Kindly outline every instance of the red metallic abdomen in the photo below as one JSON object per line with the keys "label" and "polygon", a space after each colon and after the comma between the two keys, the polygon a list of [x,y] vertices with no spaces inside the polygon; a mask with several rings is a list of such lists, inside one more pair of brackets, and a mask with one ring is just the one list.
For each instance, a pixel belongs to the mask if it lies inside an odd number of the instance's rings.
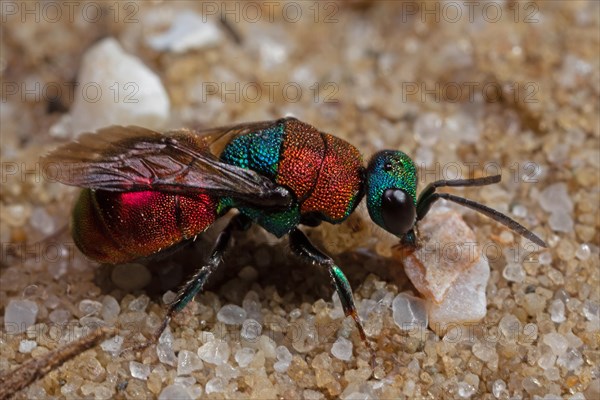
{"label": "red metallic abdomen", "polygon": [[175,195],[152,191],[130,192],[117,192],[83,189],[74,209],[71,229],[74,240],[79,249],[87,256],[99,262],[110,263],[121,263],[152,255],[183,240],[191,238],[207,229],[217,218],[217,201],[208,195],[200,194],[193,196]]}

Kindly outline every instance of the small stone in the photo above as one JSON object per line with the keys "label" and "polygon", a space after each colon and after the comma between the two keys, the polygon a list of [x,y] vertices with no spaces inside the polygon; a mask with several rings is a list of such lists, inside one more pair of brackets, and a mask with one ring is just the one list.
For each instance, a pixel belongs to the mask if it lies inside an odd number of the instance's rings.
{"label": "small stone", "polygon": [[243,368],[247,367],[252,361],[253,360],[256,353],[256,350],[252,348],[244,347],[236,351],[235,355],[234,357],[239,366]]}
{"label": "small stone", "polygon": [[591,250],[589,245],[584,243],[580,245],[575,254],[578,259],[583,261],[588,260],[591,254]]}
{"label": "small stone", "polygon": [[79,304],[78,308],[80,312],[81,312],[83,316],[94,316],[99,314],[103,307],[102,303],[101,303],[97,301],[87,299],[83,299]]}
{"label": "small stone", "polygon": [[521,323],[518,318],[511,314],[507,314],[502,317],[499,323],[499,329],[504,339],[505,339],[509,342],[513,342],[516,341],[521,331]]}
{"label": "small stone", "polygon": [[129,366],[130,372],[132,377],[143,380],[147,380],[151,372],[150,367],[151,366],[147,365],[134,361],[130,361]]}
{"label": "small stone", "polygon": [[506,390],[506,384],[503,380],[499,379],[498,379],[493,382],[492,389],[492,394],[498,399],[502,398],[506,395],[508,398],[508,394]]}
{"label": "small stone", "polygon": [[284,346],[278,346],[276,350],[276,356],[277,360],[274,364],[274,368],[276,372],[283,373],[287,371],[291,364],[292,359],[292,355],[288,348]]}
{"label": "small stone", "polygon": [[334,357],[343,361],[349,361],[352,357],[353,346],[352,342],[347,339],[343,337],[339,337],[333,344],[331,349],[331,353]]}
{"label": "small stone", "polygon": [[231,304],[229,304],[222,307],[219,311],[217,315],[217,319],[222,322],[228,325],[238,325],[243,323],[247,316],[247,312],[241,307]]}
{"label": "small stone", "polygon": [[38,306],[34,301],[28,300],[11,300],[5,308],[4,317],[4,322],[5,332],[8,334],[15,334],[24,332],[35,323],[38,312]]}
{"label": "small stone", "polygon": [[158,397],[158,400],[171,400],[175,399],[180,400],[192,400],[192,398],[185,387],[181,384],[175,383],[175,384],[168,386],[163,389]]}
{"label": "small stone", "polygon": [[474,355],[478,358],[486,363],[491,364],[497,364],[498,360],[498,356],[495,348],[488,344],[483,342],[476,342],[473,346],[472,350]]}
{"label": "small stone", "polygon": [[522,386],[524,390],[531,395],[541,395],[543,392],[543,387],[539,380],[537,378],[529,376],[522,380]]}
{"label": "small stone", "polygon": [[421,144],[427,146],[433,146],[437,142],[442,132],[443,119],[437,114],[432,112],[428,112],[420,115],[414,123],[414,136],[416,141]]}
{"label": "small stone", "polygon": [[262,325],[257,321],[253,319],[246,319],[243,323],[240,334],[243,339],[252,343],[257,341],[261,335],[262,331]]}
{"label": "small stone", "polygon": [[550,185],[543,190],[539,196],[539,203],[544,210],[550,213],[565,211],[569,213],[572,213],[574,206],[572,201],[566,184],[561,182]]}
{"label": "small stone", "polygon": [[527,312],[531,316],[535,316],[542,312],[546,305],[546,299],[537,293],[527,293],[524,297],[523,307]]}
{"label": "small stone", "polygon": [[206,394],[216,393],[220,393],[225,391],[226,387],[226,382],[221,378],[212,378],[206,383],[205,390]]}
{"label": "small stone", "polygon": [[50,235],[55,232],[56,229],[54,220],[46,211],[43,207],[37,207],[33,209],[30,219],[30,222],[33,228],[34,228],[46,236]]}
{"label": "small stone", "polygon": [[209,342],[205,344],[198,349],[198,356],[204,361],[212,364],[219,365],[224,364],[228,360],[230,353],[230,349],[228,343],[222,340],[217,339]]}
{"label": "small stone", "polygon": [[116,299],[110,295],[106,295],[103,299],[102,304],[102,308],[101,315],[104,320],[109,323],[114,323],[117,319],[120,312],[120,306]]}
{"label": "small stone", "polygon": [[485,317],[487,309],[486,287],[490,274],[490,267],[485,257],[480,257],[479,261],[471,268],[463,273],[456,282],[449,290],[446,298],[442,303],[438,304],[431,302],[429,305],[429,326],[433,329],[443,328],[444,324],[449,323],[468,322],[477,321]]}
{"label": "small stone", "polygon": [[306,400],[322,400],[326,397],[320,392],[309,389],[305,389],[303,392],[303,399]]}
{"label": "small stone", "polygon": [[394,299],[392,303],[393,320],[398,327],[403,330],[410,330],[427,327],[428,317],[427,313],[426,302],[421,299],[409,295],[405,293],[399,293]]}
{"label": "small stone", "polygon": [[568,343],[565,337],[558,333],[548,333],[543,336],[543,342],[550,347],[555,355],[559,356],[565,353],[568,347]]}
{"label": "small stone", "polygon": [[163,33],[149,37],[146,42],[154,49],[158,51],[169,51],[175,53],[182,53],[190,50],[216,46],[222,39],[222,33],[214,22],[190,10],[186,10],[176,15],[169,30]]}
{"label": "small stone", "polygon": [[227,382],[228,382],[232,379],[237,378],[240,374],[239,370],[228,363],[225,363],[220,365],[215,368],[216,376],[223,379]]}
{"label": "small stone", "polygon": [[191,372],[202,369],[203,368],[203,364],[197,354],[193,352],[185,350],[181,350],[178,355],[177,372],[178,376],[191,374]]}
{"label": "small stone", "polygon": [[589,321],[596,322],[596,323],[600,321],[600,304],[597,302],[590,300],[586,300],[583,305],[582,311],[585,318],[589,320]]}
{"label": "small stone", "polygon": [[[109,37],[98,42],[88,49],[83,56],[77,80],[83,88],[88,88],[88,90],[77,90],[71,110],[71,128],[74,134],[78,134],[82,132],[91,132],[110,125],[140,125],[154,130],[164,126],[169,116],[170,103],[167,93],[158,76],[136,57],[125,52],[115,38]],[[134,273],[130,273],[130,279],[139,280]]]}
{"label": "small stone", "polygon": [[19,352],[22,353],[29,353],[34,349],[37,347],[37,342],[33,340],[21,340],[19,344]]}
{"label": "small stone", "polygon": [[558,357],[557,362],[558,365],[570,371],[575,371],[582,366],[584,361],[581,353],[576,349],[569,349],[568,351]]}
{"label": "small stone", "polygon": [[549,311],[551,318],[551,320],[556,323],[560,323],[565,321],[566,320],[565,313],[565,306],[563,302],[559,299],[556,299],[551,302],[549,309]]}
{"label": "small stone", "polygon": [[48,317],[49,317],[50,321],[58,325],[62,325],[66,324],[69,320],[71,316],[71,312],[65,309],[56,309],[51,312]]}
{"label": "small stone", "polygon": [[555,364],[557,357],[553,352],[549,351],[544,352],[537,361],[537,363],[542,369],[546,370],[550,368]]}
{"label": "small stone", "polygon": [[150,300],[148,296],[144,295],[141,295],[141,296],[133,300],[129,303],[128,308],[131,311],[137,311],[141,312],[145,311],[145,310],[148,305]]}
{"label": "small stone", "polygon": [[516,282],[518,283],[522,283],[526,277],[526,273],[524,269],[521,264],[513,263],[508,263],[503,270],[503,277],[508,281]]}
{"label": "small stone", "polygon": [[269,337],[265,335],[261,335],[259,339],[258,346],[259,349],[262,350],[266,358],[276,358],[276,344],[274,340]]}
{"label": "small stone", "polygon": [[550,228],[558,232],[572,232],[574,228],[574,222],[570,214],[564,210],[560,210],[562,211],[557,211],[552,213],[548,221]]}
{"label": "small stone", "polygon": [[457,212],[443,207],[434,207],[420,223],[419,229],[421,238],[424,238],[422,245],[418,250],[402,259],[406,274],[418,291],[425,297],[439,304],[444,300],[454,283],[462,273],[477,265],[481,268],[483,264],[478,264],[481,257],[476,245],[476,238],[474,233]]}
{"label": "small stone", "polygon": [[551,253],[546,251],[547,252],[544,252],[539,255],[539,263],[542,265],[550,265],[552,262],[552,257]]}
{"label": "small stone", "polygon": [[108,339],[101,343],[100,347],[106,352],[110,354],[114,355],[118,354],[124,342],[124,338],[118,335],[114,337],[109,339]]}
{"label": "small stone", "polygon": [[136,263],[131,263],[127,264],[118,264],[113,270],[111,274],[111,278],[114,284],[121,289],[127,292],[138,290],[143,288],[149,284],[152,277],[146,266]]}
{"label": "small stone", "polygon": [[169,327],[167,327],[160,337],[156,349],[157,354],[159,361],[165,364],[173,366],[177,366],[177,359],[175,355],[174,351],[172,347],[173,343],[173,337]]}
{"label": "small stone", "polygon": [[467,399],[474,395],[476,392],[476,388],[469,384],[465,382],[459,382],[458,385],[458,391],[457,391],[460,398],[467,398]]}

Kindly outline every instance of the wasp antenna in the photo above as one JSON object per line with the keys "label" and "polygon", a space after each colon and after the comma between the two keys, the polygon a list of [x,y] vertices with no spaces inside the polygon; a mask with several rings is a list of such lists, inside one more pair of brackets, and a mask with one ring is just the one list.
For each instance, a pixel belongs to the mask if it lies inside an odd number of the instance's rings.
{"label": "wasp antenna", "polygon": [[435,193],[435,189],[441,187],[465,187],[484,186],[493,184],[497,183],[501,181],[501,175],[491,175],[486,177],[466,179],[446,180],[441,180],[435,181],[427,185],[423,191],[419,195],[418,203]]}
{"label": "wasp antenna", "polygon": [[498,211],[477,202],[450,194],[446,193],[434,193],[431,197],[432,202],[439,198],[443,198],[479,212],[504,225],[516,233],[524,237],[542,247],[545,248],[547,247],[546,243],[536,235],[514,220]]}

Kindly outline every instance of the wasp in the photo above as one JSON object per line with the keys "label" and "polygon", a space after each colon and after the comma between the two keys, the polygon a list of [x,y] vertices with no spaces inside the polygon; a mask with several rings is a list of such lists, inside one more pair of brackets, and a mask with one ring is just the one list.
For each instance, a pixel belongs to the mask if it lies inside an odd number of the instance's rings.
{"label": "wasp", "polygon": [[174,302],[169,305],[165,316],[153,339],[158,339],[175,313],[181,311],[203,288],[210,275],[219,267],[233,231],[246,231],[253,222],[279,238],[288,235],[291,251],[305,261],[326,269],[339,296],[345,315],[353,318],[363,343],[368,343],[356,309],[350,284],[339,266],[327,255],[312,244],[299,226],[316,226],[323,222],[338,224],[347,219],[364,197],[369,215],[374,223],[399,239],[404,246],[417,247],[416,226],[438,199],[443,198],[482,213],[542,247],[547,247],[540,238],[509,217],[480,203],[436,190],[443,187],[483,186],[500,182],[500,175],[479,178],[435,181],[417,195],[417,168],[409,156],[401,151],[386,150],[375,153],[365,167],[360,153],[352,144],[289,116],[278,120],[242,124],[199,131],[181,129],[164,133],[136,126],[113,126],[82,135],[77,141],[61,147],[45,158],[45,162],[57,165],[61,172],[56,178],[63,183],[83,188],[72,213],[71,231],[75,244],[90,259],[104,263],[124,263],[154,255],[200,234],[232,209],[238,211],[219,235],[207,260],[180,290]]}

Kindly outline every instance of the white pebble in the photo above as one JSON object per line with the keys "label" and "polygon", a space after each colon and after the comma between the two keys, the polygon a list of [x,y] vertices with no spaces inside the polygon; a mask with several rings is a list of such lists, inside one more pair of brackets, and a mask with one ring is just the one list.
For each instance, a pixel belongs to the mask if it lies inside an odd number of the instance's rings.
{"label": "white pebble", "polygon": [[588,259],[590,259],[589,258],[591,254],[591,250],[589,245],[584,243],[580,245],[576,252],[576,257],[580,260],[584,261]]}
{"label": "white pebble", "polygon": [[209,342],[205,344],[198,349],[198,356],[204,361],[212,364],[219,365],[224,364],[228,360],[230,353],[230,349],[228,343],[222,340],[217,339]]}
{"label": "white pebble", "polygon": [[522,283],[526,277],[526,273],[524,269],[521,264],[513,263],[508,263],[504,268],[502,273],[504,278],[508,281],[516,282],[518,283]]}
{"label": "white pebble", "polygon": [[540,265],[550,265],[552,261],[552,256],[550,252],[544,252],[539,255],[539,261]]}
{"label": "white pebble", "polygon": [[30,218],[30,222],[33,228],[45,235],[49,235],[55,232],[55,223],[53,219],[46,211],[43,207],[36,207],[33,211]]}
{"label": "white pebble", "polygon": [[475,388],[471,385],[465,382],[459,382],[458,385],[458,393],[459,397],[464,398],[469,398],[475,394],[476,392],[476,388]]}
{"label": "white pebble", "polygon": [[130,361],[129,366],[130,372],[132,377],[143,380],[147,380],[149,375],[150,375],[151,370],[149,365],[147,365],[134,361]]}
{"label": "white pebble", "polygon": [[103,298],[102,305],[101,317],[107,322],[112,323],[116,320],[120,312],[120,306],[116,299],[108,294]]}
{"label": "white pebble", "polygon": [[498,379],[493,382],[492,389],[492,393],[497,399],[502,398],[504,394],[509,395],[506,391],[506,384],[503,380],[499,379]]}
{"label": "white pebble", "polygon": [[331,350],[331,354],[338,359],[343,361],[347,361],[351,359],[353,350],[353,343],[349,340],[343,337],[339,337],[332,346]]}
{"label": "white pebble", "polygon": [[192,372],[203,368],[203,364],[198,355],[193,352],[185,350],[181,350],[178,355],[177,371],[177,375],[188,375]]}
{"label": "white pebble", "polygon": [[244,340],[251,342],[256,342],[261,335],[262,331],[262,325],[257,321],[253,319],[248,319],[243,322],[240,335]]}
{"label": "white pebble", "polygon": [[565,313],[565,306],[563,302],[559,299],[556,299],[552,301],[550,305],[549,310],[551,316],[551,320],[556,323],[560,323],[565,321],[566,320]]}
{"label": "white pebble", "polygon": [[395,323],[400,329],[407,330],[411,330],[420,327],[426,327],[428,322],[427,311],[425,301],[405,293],[399,293],[394,299],[392,303],[393,318]]}
{"label": "white pebble", "polygon": [[442,120],[438,114],[431,112],[421,114],[414,123],[414,135],[416,141],[425,146],[431,146],[436,143],[442,131]]}
{"label": "white pebble", "polygon": [[11,300],[5,308],[4,323],[6,333],[15,334],[24,332],[35,323],[38,311],[38,306],[34,301],[28,300]]}
{"label": "white pebble", "polygon": [[124,338],[118,335],[114,337],[109,339],[108,339],[101,343],[100,347],[106,352],[110,354],[115,355],[119,352],[124,342]]}
{"label": "white pebble", "polygon": [[22,353],[30,353],[31,351],[37,347],[37,342],[32,340],[21,340],[19,344],[19,352]]}
{"label": "white pebble", "polygon": [[573,231],[574,223],[570,213],[564,210],[553,212],[548,220],[549,225],[554,231],[561,232],[569,232]]}
{"label": "white pebble", "polygon": [[291,364],[292,359],[292,355],[288,348],[284,346],[278,346],[276,350],[276,354],[277,362],[274,363],[274,368],[276,372],[282,373],[286,372]]}
{"label": "white pebble", "polygon": [[192,400],[192,398],[184,386],[177,383],[172,385],[168,386],[163,389],[158,397],[158,400],[170,400],[174,399],[181,400]]}
{"label": "white pebble", "polygon": [[129,303],[128,308],[131,311],[145,311],[146,308],[150,301],[149,297],[145,295],[141,295],[141,296],[133,300]]}
{"label": "white pebble", "polygon": [[71,316],[71,312],[65,309],[55,309],[57,310],[53,310],[49,315],[49,320],[55,324],[62,325],[66,324]]}
{"label": "white pebble", "polygon": [[590,321],[598,323],[600,320],[600,304],[597,302],[590,300],[586,300],[583,305],[583,306],[582,310],[585,317]]}
{"label": "white pebble", "polygon": [[222,33],[214,22],[190,10],[185,10],[175,17],[169,30],[163,33],[149,37],[146,42],[154,49],[160,51],[168,51],[176,53],[182,53],[191,50],[214,46],[222,40]]}
{"label": "white pebble", "polygon": [[138,125],[153,129],[158,129],[164,126],[169,116],[170,102],[166,91],[157,75],[151,70],[138,58],[125,52],[115,39],[110,37],[100,41],[87,50],[83,56],[78,77],[79,88],[88,88],[88,90],[76,90],[73,105],[70,113],[71,119],[71,127],[74,134],[93,131],[111,125]]}
{"label": "white pebble", "polygon": [[226,386],[226,382],[221,378],[212,378],[206,383],[205,390],[206,394],[216,393],[220,393],[225,391]]}
{"label": "white pebble", "polygon": [[558,365],[565,368],[569,371],[574,371],[583,365],[583,358],[581,353],[576,349],[570,349],[566,352],[557,358],[557,363]]}
{"label": "white pebble", "polygon": [[252,348],[244,347],[236,351],[235,355],[234,357],[239,366],[243,368],[247,367],[252,361],[253,360],[256,353],[256,350]]}
{"label": "white pebble", "polygon": [[217,315],[217,319],[222,322],[228,325],[238,325],[243,323],[246,318],[247,314],[243,308],[233,304],[229,304],[222,307],[219,311]]}
{"label": "white pebble", "polygon": [[563,211],[570,213],[572,212],[574,207],[566,184],[561,182],[550,185],[541,192],[539,196],[539,203],[544,210],[551,213]]}
{"label": "white pebble", "polygon": [[177,359],[175,355],[174,351],[172,347],[174,339],[170,330],[168,326],[160,336],[158,345],[156,346],[156,350],[159,361],[165,364],[173,366],[177,366]]}
{"label": "white pebble", "polygon": [[93,300],[87,299],[83,299],[79,304],[78,308],[80,312],[81,312],[83,316],[91,316],[98,315],[102,309],[103,307],[102,303]]}
{"label": "white pebble", "polygon": [[259,339],[259,341],[258,348],[263,351],[264,354],[266,358],[276,358],[276,344],[274,340],[269,337],[265,335],[261,335]]}
{"label": "white pebble", "polygon": [[568,347],[568,343],[565,337],[558,333],[548,333],[543,336],[543,342],[550,347],[555,355],[559,356],[565,353]]}

